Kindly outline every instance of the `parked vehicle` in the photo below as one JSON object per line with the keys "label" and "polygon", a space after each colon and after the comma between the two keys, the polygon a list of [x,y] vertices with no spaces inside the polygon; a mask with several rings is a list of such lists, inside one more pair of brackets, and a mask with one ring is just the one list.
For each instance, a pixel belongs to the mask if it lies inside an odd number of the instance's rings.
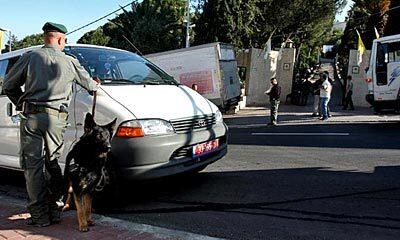
{"label": "parked vehicle", "polygon": [[366,99],[374,108],[377,113],[385,109],[389,109],[400,110],[400,35],[393,35],[374,40],[372,50],[369,69],[367,75],[368,88],[369,92]]}
{"label": "parked vehicle", "polygon": [[160,67],[182,84],[190,87],[194,84],[197,84],[199,93],[214,103],[222,110],[226,111],[236,106],[240,100],[241,95],[240,82],[234,49],[232,45],[220,43],[213,43],[187,48],[147,55],[146,58]]}
{"label": "parked vehicle", "polygon": [[[214,104],[191,89],[177,82],[155,65],[143,58],[130,52],[111,48],[88,45],[76,44],[66,46],[65,52],[76,57],[91,75],[102,79],[102,83],[97,94],[96,121],[100,124],[104,124],[117,117],[118,121],[118,127],[112,141],[113,160],[117,168],[118,176],[128,179],[150,179],[172,175],[180,173],[198,171],[204,168],[209,164],[223,157],[227,152],[227,127],[223,121],[222,114]],[[0,167],[19,169],[19,128],[18,113],[6,95],[0,94]],[[83,123],[85,114],[91,111],[93,98],[80,85],[74,84],[72,98],[69,110],[69,123],[65,136],[64,156],[60,161],[62,166],[65,161],[65,155],[83,132]],[[0,55],[0,82],[2,83],[6,74],[21,55],[41,46],[37,46]]]}

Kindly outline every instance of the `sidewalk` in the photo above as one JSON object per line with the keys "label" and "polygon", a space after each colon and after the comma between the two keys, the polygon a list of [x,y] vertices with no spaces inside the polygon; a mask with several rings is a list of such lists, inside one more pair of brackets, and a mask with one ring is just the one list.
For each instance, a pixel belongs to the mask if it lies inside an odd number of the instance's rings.
{"label": "sidewalk", "polygon": [[138,224],[130,222],[98,215],[94,215],[96,226],[90,228],[90,232],[82,233],[77,230],[76,211],[70,211],[63,214],[61,223],[47,227],[41,228],[32,227],[25,224],[25,219],[30,216],[25,212],[25,201],[23,200],[3,195],[0,195],[0,240],[7,239],[36,239],[40,240],[47,239],[106,239],[132,239],[136,240],[171,239],[185,239],[210,240],[215,238],[190,233],[186,232],[173,230],[142,224]]}
{"label": "sidewalk", "polygon": [[[332,116],[327,122],[322,122],[315,117],[311,117],[312,111],[312,106],[298,106],[281,104],[278,113],[278,121],[280,125],[307,124],[329,124],[352,123],[396,122],[400,122],[400,114],[391,114],[375,115],[372,109],[368,108],[356,108],[356,110],[341,110],[341,106],[331,106],[331,112]],[[230,119],[234,119],[245,124],[247,119],[253,118],[252,122],[254,121],[254,117],[263,117],[263,124],[267,122],[269,117],[270,112],[268,108],[262,107],[249,107],[240,110],[237,114],[223,116],[225,120],[230,121]]]}

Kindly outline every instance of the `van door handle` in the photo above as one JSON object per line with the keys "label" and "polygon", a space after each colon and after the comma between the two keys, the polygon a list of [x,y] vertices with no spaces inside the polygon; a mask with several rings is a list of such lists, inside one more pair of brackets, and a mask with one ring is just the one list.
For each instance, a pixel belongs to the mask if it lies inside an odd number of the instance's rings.
{"label": "van door handle", "polygon": [[6,109],[7,107],[7,115],[8,117],[12,117],[13,115],[13,104],[10,102],[8,102],[7,105]]}
{"label": "van door handle", "polygon": [[83,126],[83,124],[81,123],[76,123],[76,126]]}

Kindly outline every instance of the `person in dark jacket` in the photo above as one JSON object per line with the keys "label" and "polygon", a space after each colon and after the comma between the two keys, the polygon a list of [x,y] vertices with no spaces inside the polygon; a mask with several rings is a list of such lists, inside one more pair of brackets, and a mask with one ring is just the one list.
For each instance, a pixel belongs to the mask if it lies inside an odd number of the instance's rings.
{"label": "person in dark jacket", "polygon": [[320,74],[320,78],[314,82],[313,86],[314,100],[313,108],[313,112],[312,116],[315,117],[319,116],[320,114],[320,88],[322,84],[323,80],[322,79],[322,74]]}
{"label": "person in dark jacket", "polygon": [[280,102],[281,88],[278,84],[278,82],[276,78],[271,78],[271,87],[264,93],[270,96],[270,121],[269,125],[277,125],[277,122],[278,110]]}

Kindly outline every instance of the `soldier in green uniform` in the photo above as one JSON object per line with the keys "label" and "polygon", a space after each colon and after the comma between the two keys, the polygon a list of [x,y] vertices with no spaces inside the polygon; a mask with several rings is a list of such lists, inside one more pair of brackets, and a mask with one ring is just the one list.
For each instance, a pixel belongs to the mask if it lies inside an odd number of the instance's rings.
{"label": "soldier in green uniform", "polygon": [[[96,91],[98,87],[98,81],[94,81],[76,59],[63,53],[66,42],[67,28],[60,24],[47,22],[43,27],[45,45],[41,48],[25,54],[19,59],[4,79],[3,90],[15,105],[18,110],[22,111],[20,126],[20,164],[24,172],[29,199],[27,207],[32,217],[27,221],[29,225],[41,227],[60,222],[60,213],[56,201],[62,197],[64,186],[61,169],[58,163],[63,147],[63,136],[66,129],[68,114],[67,110],[72,93],[72,82],[76,82],[90,92]],[[24,85],[24,91],[20,88]]]}

